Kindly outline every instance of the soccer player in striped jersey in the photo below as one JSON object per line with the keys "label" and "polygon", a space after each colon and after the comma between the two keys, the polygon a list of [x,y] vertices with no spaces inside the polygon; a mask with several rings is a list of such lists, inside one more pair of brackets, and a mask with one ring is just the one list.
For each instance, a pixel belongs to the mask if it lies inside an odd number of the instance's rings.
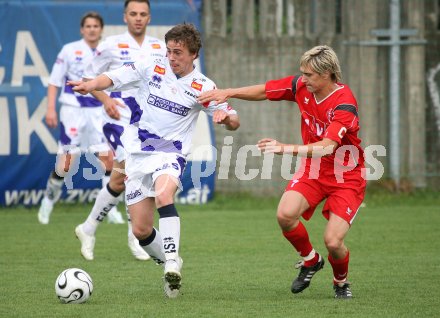
{"label": "soccer player in striped jersey", "polygon": [[298,276],[293,282],[290,290],[294,293],[299,293],[308,287],[314,274],[324,266],[324,259],[312,246],[306,228],[300,220],[301,215],[306,221],[310,219],[319,203],[325,201],[322,213],[328,221],[324,234],[324,242],[328,251],[328,260],[333,270],[333,286],[336,298],[348,299],[353,296],[347,279],[350,254],[344,240],[353,222],[364,197],[366,182],[362,174],[364,166],[364,157],[358,134],[359,128],[358,105],[348,85],[341,83],[341,72],[337,55],[329,46],[317,46],[303,54],[300,63],[301,75],[268,81],[264,84],[245,87],[211,91],[200,95],[199,101],[203,103],[208,101],[223,102],[230,98],[236,98],[255,101],[268,99],[274,101],[285,100],[297,102],[301,115],[301,133],[304,145],[285,144],[270,138],[265,138],[257,142],[260,151],[279,154],[303,155],[301,166],[286,187],[278,206],[277,215],[278,222],[284,236],[303,259],[297,266],[301,270]]}
{"label": "soccer player in striped jersey", "polygon": [[[212,116],[215,123],[224,125],[227,130],[236,130],[239,126],[239,118],[235,111],[227,104],[206,103],[202,104],[197,102],[197,97],[201,92],[215,88],[215,84],[195,68],[194,61],[198,57],[201,46],[201,35],[192,24],[181,24],[172,28],[165,36],[168,57],[161,60],[143,60],[119,69],[105,73],[89,82],[71,82],[74,90],[85,94],[96,89],[138,89],[136,99],[138,106],[132,108],[131,124],[123,134],[122,139],[129,154],[126,161],[126,198],[132,220],[133,232],[138,239],[141,246],[157,261],[164,264],[165,292],[168,297],[176,298],[180,292],[182,260],[179,253],[180,239],[180,218],[174,204],[174,197],[180,182],[189,152],[193,134],[199,113],[203,111]],[[154,214],[156,208],[159,214],[159,230],[153,228]]]}
{"label": "soccer player in striped jersey", "polygon": [[82,78],[84,68],[92,58],[100,40],[104,25],[102,17],[97,12],[88,12],[82,18],[80,24],[81,40],[66,44],[58,54],[56,61],[51,72],[48,88],[47,97],[48,105],[46,115],[46,122],[49,127],[54,128],[58,126],[58,117],[56,109],[56,101],[59,87],[61,91],[58,101],[61,105],[60,110],[60,132],[58,156],[55,168],[51,173],[47,182],[47,188],[38,213],[38,219],[41,224],[48,224],[53,207],[61,194],[61,189],[64,182],[64,177],[72,165],[73,160],[77,159],[81,152],[87,151],[99,154],[99,158],[104,164],[107,171],[111,170],[112,162],[110,150],[103,134],[101,123],[102,119],[101,102],[89,94],[85,96],[76,93],[66,84],[66,80],[77,80]]}

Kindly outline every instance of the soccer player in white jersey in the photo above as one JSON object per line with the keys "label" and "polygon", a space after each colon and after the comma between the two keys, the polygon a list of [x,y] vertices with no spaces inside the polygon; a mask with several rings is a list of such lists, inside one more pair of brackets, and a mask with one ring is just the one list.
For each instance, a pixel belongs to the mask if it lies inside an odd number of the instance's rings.
{"label": "soccer player in white jersey", "polygon": [[[86,260],[93,260],[96,230],[113,206],[117,205],[120,195],[125,189],[124,179],[125,151],[121,136],[125,129],[134,119],[132,110],[138,106],[135,99],[136,89],[121,91],[113,91],[108,94],[101,92],[93,92],[94,96],[103,102],[105,109],[103,131],[114,153],[114,161],[109,184],[101,190],[96,199],[92,210],[86,220],[75,228],[76,235],[81,242],[81,253]],[[165,43],[156,38],[146,35],[146,30],[150,20],[150,5],[148,0],[125,0],[124,21],[127,25],[127,32],[122,34],[109,37],[99,44],[96,55],[85,71],[83,78],[92,79],[106,71],[110,71],[119,68],[125,64],[130,64],[139,60],[151,60],[164,57],[166,52]],[[127,213],[128,225],[128,245],[133,255],[140,260],[147,260],[151,258],[140,246],[132,232],[130,218]]]}
{"label": "soccer player in white jersey", "polygon": [[[200,34],[192,24],[181,24],[172,28],[165,36],[168,57],[161,60],[142,60],[131,65],[103,74],[89,82],[70,82],[78,92],[85,94],[93,90],[130,88],[139,88],[136,99],[139,105],[133,112],[132,123],[123,134],[126,149],[129,154],[126,161],[126,198],[132,221],[133,233],[139,240],[140,245],[159,263],[164,263],[165,294],[171,298],[177,297],[180,292],[182,259],[179,255],[180,235],[180,219],[174,203],[174,197],[180,182],[190,148],[193,131],[200,111],[204,111],[212,116],[215,123],[224,125],[229,131],[239,128],[239,119],[237,113],[226,103],[221,104],[209,103],[202,105],[195,100],[202,91],[215,89],[215,84],[195,68],[193,62],[197,58],[202,44]],[[155,208],[159,213],[159,231],[153,227]]]}
{"label": "soccer player in white jersey", "polygon": [[104,23],[102,18],[97,12],[88,12],[82,18],[80,24],[81,40],[66,44],[59,53],[51,73],[48,88],[47,97],[48,105],[46,115],[46,123],[51,128],[57,127],[58,121],[56,107],[56,100],[58,93],[58,88],[62,89],[59,97],[60,107],[60,132],[58,156],[55,168],[51,173],[48,180],[45,194],[38,213],[38,219],[41,224],[48,224],[53,207],[60,197],[65,175],[69,170],[73,162],[83,150],[95,153],[99,153],[99,157],[105,166],[106,171],[111,171],[112,164],[111,153],[102,131],[102,118],[101,103],[91,95],[84,96],[72,91],[71,86],[65,85],[67,80],[77,80],[82,78],[84,67],[92,58],[102,34]]}

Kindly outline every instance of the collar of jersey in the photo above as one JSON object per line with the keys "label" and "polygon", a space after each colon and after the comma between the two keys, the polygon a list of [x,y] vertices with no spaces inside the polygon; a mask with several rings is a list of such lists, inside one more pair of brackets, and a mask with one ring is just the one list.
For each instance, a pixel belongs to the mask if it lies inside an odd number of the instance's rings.
{"label": "collar of jersey", "polygon": [[318,102],[315,95],[314,93],[313,96],[317,105],[321,104],[323,102],[337,91],[345,87],[343,86],[338,84],[338,88],[337,88],[325,97],[325,98]]}
{"label": "collar of jersey", "polygon": [[192,74],[194,73],[192,72],[194,72],[196,67],[195,66],[194,64],[193,66],[193,71],[186,75],[182,77],[176,74],[175,75],[177,79],[185,78],[186,77]]}

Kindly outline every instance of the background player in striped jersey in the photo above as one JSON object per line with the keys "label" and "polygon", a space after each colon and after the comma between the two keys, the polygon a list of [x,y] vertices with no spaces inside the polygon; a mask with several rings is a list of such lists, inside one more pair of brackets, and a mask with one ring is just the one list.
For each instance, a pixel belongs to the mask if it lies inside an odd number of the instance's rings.
{"label": "background player in striped jersey", "polygon": [[[239,118],[235,111],[226,103],[220,104],[211,103],[199,104],[196,99],[202,91],[214,89],[215,84],[194,67],[194,60],[198,57],[201,46],[201,35],[192,24],[181,24],[172,28],[165,36],[168,58],[153,61],[145,59],[131,65],[104,74],[89,82],[71,82],[74,90],[85,94],[95,89],[118,88],[139,88],[136,98],[139,106],[133,109],[133,124],[126,128],[123,137],[128,154],[126,165],[127,178],[126,185],[126,197],[133,223],[133,231],[140,243],[157,262],[164,263],[165,292],[168,297],[173,298],[177,297],[180,289],[182,261],[179,254],[180,238],[180,218],[174,204],[174,199],[186,162],[190,150],[192,136],[200,110],[212,116],[215,123],[224,125],[227,130],[236,130],[239,126]],[[153,228],[155,208],[159,213],[159,230]]]}
{"label": "background player in striped jersey", "polygon": [[258,146],[261,151],[282,154],[305,155],[300,168],[287,186],[278,206],[277,215],[278,222],[285,237],[303,258],[298,276],[293,282],[291,289],[292,293],[299,293],[308,287],[314,274],[324,266],[324,260],[313,248],[306,229],[300,219],[301,215],[306,220],[310,219],[317,205],[324,200],[323,214],[328,220],[324,235],[324,241],[329,253],[328,258],[333,270],[333,285],[336,298],[352,298],[351,286],[347,281],[349,258],[349,251],[344,243],[344,239],[349,230],[364,197],[366,182],[362,175],[364,164],[364,158],[358,135],[359,128],[358,105],[348,85],[340,83],[341,73],[338,59],[334,51],[329,46],[317,46],[303,54],[300,63],[301,76],[291,76],[277,80],[272,80],[264,84],[246,87],[211,91],[201,95],[198,101],[203,102],[212,101],[223,102],[230,98],[236,98],[248,100],[285,100],[294,101],[298,104],[301,115],[301,132],[304,145],[285,144],[270,138],[265,138],[258,141]]}
{"label": "background player in striped jersey", "polygon": [[48,224],[54,203],[58,200],[61,194],[61,189],[64,181],[64,177],[72,165],[73,160],[83,151],[88,151],[101,154],[98,156],[104,164],[106,171],[110,171],[112,164],[111,153],[102,131],[102,118],[101,103],[91,95],[83,96],[72,91],[71,87],[65,85],[67,80],[77,80],[82,78],[84,68],[92,58],[100,40],[104,24],[102,17],[97,12],[88,12],[82,18],[80,24],[80,32],[83,38],[77,41],[66,44],[59,53],[51,73],[48,87],[47,98],[48,105],[46,115],[46,122],[49,127],[54,128],[58,126],[58,118],[56,108],[56,100],[58,93],[58,88],[62,89],[59,97],[60,107],[60,128],[59,149],[56,164],[48,179],[46,191],[38,213],[38,221],[43,224]]}
{"label": "background player in striped jersey", "polygon": [[[101,190],[89,215],[85,221],[76,227],[75,232],[81,243],[81,253],[86,260],[94,260],[95,233],[98,227],[112,207],[118,204],[120,194],[125,191],[124,174],[126,155],[121,135],[133,119],[132,111],[137,105],[135,98],[137,89],[120,91],[113,91],[108,94],[101,92],[93,92],[94,96],[103,102],[105,110],[104,115],[103,131],[114,153],[114,161],[109,183]],[[127,25],[127,32],[122,34],[108,37],[98,46],[96,55],[86,69],[83,78],[92,79],[104,72],[116,69],[139,60],[152,60],[161,58],[166,55],[165,44],[157,38],[151,37],[146,34],[147,26],[151,21],[149,0],[126,0],[124,4],[124,21]],[[133,255],[140,260],[149,260],[149,256],[139,245],[137,240],[132,233],[130,219],[128,215],[128,245]]]}

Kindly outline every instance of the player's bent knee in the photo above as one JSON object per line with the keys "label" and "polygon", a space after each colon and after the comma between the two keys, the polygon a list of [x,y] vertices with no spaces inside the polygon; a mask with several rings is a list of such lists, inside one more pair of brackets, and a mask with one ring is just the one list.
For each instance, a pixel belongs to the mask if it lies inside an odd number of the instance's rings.
{"label": "player's bent knee", "polygon": [[296,213],[290,210],[284,209],[280,209],[280,207],[277,211],[277,220],[281,228],[286,229],[292,228],[293,227],[298,223],[299,217],[298,213]]}
{"label": "player's bent knee", "polygon": [[340,239],[336,237],[326,236],[325,235],[324,242],[326,247],[328,251],[337,251],[344,245],[343,240]]}
{"label": "player's bent knee", "polygon": [[144,240],[150,236],[153,230],[153,226],[147,225],[145,225],[141,227],[133,226],[132,231],[134,236],[139,240]]}

